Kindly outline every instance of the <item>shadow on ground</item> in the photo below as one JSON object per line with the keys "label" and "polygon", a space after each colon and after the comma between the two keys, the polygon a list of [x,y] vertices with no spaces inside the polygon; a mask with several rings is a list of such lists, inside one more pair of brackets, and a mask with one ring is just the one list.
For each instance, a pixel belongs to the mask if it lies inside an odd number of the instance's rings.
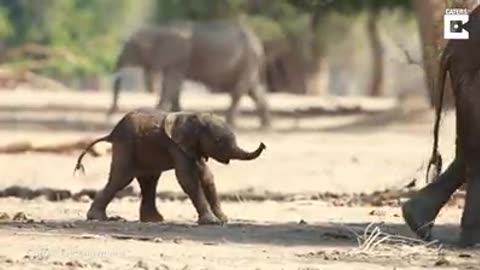
{"label": "shadow on ground", "polygon": [[339,133],[369,133],[377,131],[382,131],[390,125],[395,124],[400,125],[423,124],[433,122],[428,118],[428,114],[433,112],[429,109],[423,108],[405,111],[400,108],[396,108],[387,110],[362,114],[358,114],[356,118],[352,121],[332,126],[314,127],[316,126],[306,127],[300,127],[294,126],[288,129],[280,130],[283,133],[301,132],[310,133],[322,132]]}
{"label": "shadow on ground", "polygon": [[[357,234],[362,236],[369,224],[365,223],[358,223],[342,224],[338,223],[310,224],[285,223],[275,224],[265,224],[251,223],[247,221],[235,221],[223,226],[210,225],[206,226],[200,226],[193,224],[163,223],[159,224],[124,221],[115,221],[103,222],[79,220],[75,221],[9,222],[0,222],[0,229],[10,230],[18,232],[28,232],[66,234],[86,239],[101,236],[124,240],[155,241],[193,241],[213,245],[224,243],[259,244],[286,246],[332,246],[359,247]],[[445,244],[454,244],[455,238],[458,233],[458,225],[440,225],[435,227],[434,235],[440,236]],[[378,225],[382,232],[394,235],[398,235],[414,239],[413,233],[403,224],[382,224]],[[411,240],[415,242],[420,243],[420,240]],[[375,228],[370,225],[370,229]]]}

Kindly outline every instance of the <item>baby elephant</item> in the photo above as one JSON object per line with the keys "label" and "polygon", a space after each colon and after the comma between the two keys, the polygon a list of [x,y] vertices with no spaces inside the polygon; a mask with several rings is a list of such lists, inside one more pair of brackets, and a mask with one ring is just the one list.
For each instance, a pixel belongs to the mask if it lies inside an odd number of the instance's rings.
{"label": "baby elephant", "polygon": [[162,222],[163,218],[156,208],[155,199],[157,183],[162,172],[173,169],[181,187],[191,200],[198,214],[198,224],[220,224],[227,221],[227,217],[222,211],[215,187],[213,176],[206,163],[209,157],[227,165],[231,159],[248,160],[256,159],[266,147],[262,142],[255,151],[249,152],[242,149],[237,145],[235,135],[227,125],[221,119],[209,114],[201,114],[183,112],[169,113],[153,109],[138,109],[128,113],[118,122],[109,135],[98,139],[91,143],[79,156],[75,170],[83,170],[82,159],[89,149],[98,142],[105,141],[112,143],[112,157],[108,182],[102,191],[97,194],[87,214],[87,219],[107,220],[106,208],[117,193],[131,183],[133,178],[137,179],[141,189],[140,222]]}

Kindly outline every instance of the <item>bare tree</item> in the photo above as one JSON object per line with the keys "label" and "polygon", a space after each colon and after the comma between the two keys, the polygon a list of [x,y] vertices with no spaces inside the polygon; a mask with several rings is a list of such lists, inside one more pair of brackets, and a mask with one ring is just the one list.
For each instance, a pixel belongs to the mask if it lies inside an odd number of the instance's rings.
{"label": "bare tree", "polygon": [[377,22],[379,16],[379,11],[377,7],[372,7],[369,13],[366,26],[367,26],[367,32],[368,38],[370,45],[372,57],[372,75],[369,88],[369,96],[381,96],[383,91],[384,70],[383,51],[378,29]]}
{"label": "bare tree", "polygon": [[[431,106],[436,106],[439,99],[436,89],[436,80],[438,71],[440,55],[446,41],[443,37],[443,17],[446,8],[465,8],[472,10],[475,6],[479,4],[479,0],[415,0],[414,3],[422,43],[423,59],[426,80],[429,99]],[[445,105],[450,107],[453,105],[452,92],[449,83],[447,83],[445,94]]]}

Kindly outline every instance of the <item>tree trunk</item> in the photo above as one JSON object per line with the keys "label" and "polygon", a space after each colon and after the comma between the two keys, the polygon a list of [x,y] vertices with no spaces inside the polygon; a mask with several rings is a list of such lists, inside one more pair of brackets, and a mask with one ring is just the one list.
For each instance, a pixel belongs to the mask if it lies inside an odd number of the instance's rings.
{"label": "tree trunk", "polygon": [[369,95],[375,97],[381,96],[383,92],[384,69],[383,54],[383,50],[380,38],[377,23],[379,13],[377,8],[372,8],[367,21],[367,32],[371,50],[372,60],[372,69],[371,80],[369,88]]}
{"label": "tree trunk", "polygon": [[[423,61],[426,82],[429,101],[431,106],[436,106],[439,99],[438,92],[435,88],[437,78],[440,54],[445,42],[443,38],[443,17],[446,6],[445,1],[433,0],[415,0],[414,3],[419,28],[419,32],[421,37]],[[447,94],[444,102],[446,106],[451,106],[451,90],[447,82],[446,90]]]}
{"label": "tree trunk", "polygon": [[318,5],[314,8],[310,23],[310,32],[311,38],[310,43],[311,53],[314,59],[309,59],[308,64],[308,73],[306,80],[305,90],[307,95],[314,95],[318,96],[328,94],[329,88],[330,71],[328,59],[326,58],[325,51],[325,41],[318,38],[318,36],[324,34],[319,32],[319,26],[323,21],[326,16],[328,8],[322,5]]}
{"label": "tree trunk", "polygon": [[306,94],[309,95],[319,96],[323,95],[328,94],[329,80],[329,63],[325,57],[317,56],[318,58],[316,59],[317,63],[315,65],[315,70],[311,71],[308,77],[306,85]]}
{"label": "tree trunk", "polygon": [[[478,4],[479,0],[415,0],[414,4],[421,38],[425,76],[427,87],[429,101],[432,108],[438,104],[439,99],[436,82],[437,82],[439,62],[441,53],[447,41],[443,37],[443,17],[446,8],[466,8],[471,10]],[[446,108],[454,106],[453,95],[449,79],[446,80],[444,104]]]}

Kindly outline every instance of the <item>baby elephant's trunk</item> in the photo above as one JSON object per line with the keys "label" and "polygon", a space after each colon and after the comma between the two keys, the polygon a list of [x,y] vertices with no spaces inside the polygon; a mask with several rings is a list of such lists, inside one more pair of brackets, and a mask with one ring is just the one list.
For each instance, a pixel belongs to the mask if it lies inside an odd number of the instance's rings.
{"label": "baby elephant's trunk", "polygon": [[246,151],[242,149],[239,147],[235,147],[232,154],[232,159],[245,160],[252,160],[258,158],[263,151],[266,147],[264,143],[262,142],[255,151],[251,152]]}

